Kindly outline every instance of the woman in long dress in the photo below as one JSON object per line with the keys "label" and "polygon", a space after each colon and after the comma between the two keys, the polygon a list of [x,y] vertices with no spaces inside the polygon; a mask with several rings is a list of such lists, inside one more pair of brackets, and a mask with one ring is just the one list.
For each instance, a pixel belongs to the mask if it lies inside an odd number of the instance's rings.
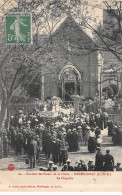
{"label": "woman in long dress", "polygon": [[84,137],[85,145],[87,145],[89,139],[90,127],[88,126],[86,126],[84,133]]}
{"label": "woman in long dress", "polygon": [[90,153],[94,153],[96,150],[96,146],[95,133],[93,129],[92,131],[90,131],[89,135],[88,146],[88,150]]}

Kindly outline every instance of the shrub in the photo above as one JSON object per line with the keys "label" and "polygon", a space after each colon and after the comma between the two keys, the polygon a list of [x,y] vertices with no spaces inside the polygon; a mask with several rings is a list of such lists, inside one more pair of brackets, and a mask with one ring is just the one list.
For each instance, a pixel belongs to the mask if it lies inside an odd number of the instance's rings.
{"label": "shrub", "polygon": [[110,85],[110,86],[113,90],[113,95],[117,95],[119,89],[117,85],[113,84]]}
{"label": "shrub", "polygon": [[113,90],[110,86],[106,86],[108,87],[103,88],[102,92],[105,92],[108,98],[112,98],[113,94]]}

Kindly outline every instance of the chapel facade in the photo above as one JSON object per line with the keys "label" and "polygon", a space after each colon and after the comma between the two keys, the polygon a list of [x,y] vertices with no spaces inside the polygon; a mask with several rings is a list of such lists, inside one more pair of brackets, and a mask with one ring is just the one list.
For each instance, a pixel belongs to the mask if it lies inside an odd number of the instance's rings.
{"label": "chapel facade", "polygon": [[56,96],[60,97],[63,101],[72,101],[71,95],[77,95],[77,94],[86,98],[94,98],[97,94],[99,97],[101,88],[100,85],[100,80],[101,68],[103,64],[102,54],[97,50],[97,47],[94,42],[81,28],[71,16],[68,16],[55,32],[53,34],[51,38],[51,49],[53,46],[53,53],[55,53],[55,59],[53,54],[53,61],[50,60],[50,64],[44,66],[43,70],[45,73],[42,79],[42,87],[41,96],[42,101],[49,97]]}

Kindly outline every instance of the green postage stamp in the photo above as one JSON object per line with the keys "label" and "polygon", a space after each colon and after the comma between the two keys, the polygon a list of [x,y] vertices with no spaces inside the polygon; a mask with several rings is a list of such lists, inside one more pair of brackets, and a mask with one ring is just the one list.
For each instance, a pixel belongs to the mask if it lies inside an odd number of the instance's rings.
{"label": "green postage stamp", "polygon": [[32,42],[32,35],[31,24],[32,26],[31,21],[31,13],[9,13],[7,14],[6,15],[6,43],[9,44],[31,44]]}

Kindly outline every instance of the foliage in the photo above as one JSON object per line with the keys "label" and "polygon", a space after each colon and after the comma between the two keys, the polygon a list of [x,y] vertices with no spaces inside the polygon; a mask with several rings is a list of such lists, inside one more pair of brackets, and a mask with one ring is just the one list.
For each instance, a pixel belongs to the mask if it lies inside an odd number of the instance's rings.
{"label": "foliage", "polygon": [[118,86],[114,84],[110,84],[110,86],[113,90],[113,95],[117,95],[117,94],[119,90]]}
{"label": "foliage", "polygon": [[39,98],[40,96],[39,91],[40,93],[40,85],[38,84],[33,83],[31,84],[30,84],[27,90],[28,95],[31,97]]}
{"label": "foliage", "polygon": [[[78,21],[81,26],[92,30],[99,39],[97,39],[97,48],[89,48],[89,52],[93,52],[98,49],[101,51],[109,51],[116,56],[119,61],[122,61],[122,53],[120,52],[122,48],[122,43],[121,16],[121,2],[115,2],[114,6],[118,7],[118,11],[114,13],[112,6],[105,3],[103,3],[108,10],[113,14],[116,19],[118,24],[116,29],[114,28],[114,24],[111,23],[112,26],[104,26],[100,24],[96,31],[94,27],[93,23],[95,24],[97,16],[93,21],[92,16],[94,13],[96,7],[94,5],[89,13],[89,6],[87,1],[75,0],[44,0],[46,1],[40,0],[15,0],[15,7],[8,10],[8,6],[6,11],[13,12],[32,12],[33,31],[35,35],[33,37],[33,45],[5,46],[5,22],[4,17],[0,17],[0,28],[1,26],[0,35],[1,48],[0,55],[0,88],[2,99],[2,106],[0,115],[0,130],[5,116],[6,110],[12,98],[15,94],[20,86],[24,86],[23,90],[18,92],[18,98],[23,91],[27,90],[31,97],[34,95],[38,98],[38,94],[36,94],[39,85],[34,83],[34,78],[41,72],[47,65],[48,71],[44,73],[50,76],[55,77],[58,68],[60,68],[58,62],[62,63],[63,60],[67,61],[66,56],[71,52],[77,51],[75,39],[72,45],[73,40],[69,40],[69,36],[65,36],[65,41],[61,40],[58,44],[59,37],[56,36],[57,40],[53,39],[54,32],[60,22],[68,15],[72,15]],[[79,36],[78,34],[77,45],[79,42],[78,48],[84,55],[84,50],[88,49],[89,45],[81,44],[81,40],[79,40]],[[64,52],[57,50],[58,47],[61,42]],[[108,88],[108,96],[113,95],[112,88]],[[73,31],[70,31],[72,32],[72,37],[76,37]],[[68,49],[68,43],[71,50]],[[4,13],[4,6],[2,9]],[[66,26],[66,30],[69,28]]]}
{"label": "foliage", "polygon": [[103,88],[102,92],[105,92],[107,96],[107,98],[112,98],[113,94],[113,90],[110,86],[106,86],[108,87]]}
{"label": "foliage", "polygon": [[23,95],[25,96],[17,97],[19,96],[13,96],[11,100],[11,103],[26,103],[28,100],[27,96]]}
{"label": "foliage", "polygon": [[103,15],[105,15],[105,17],[103,21],[103,24],[102,22],[98,25],[96,29],[94,28],[89,24],[88,25],[89,28],[92,29],[94,35],[94,39],[96,42],[101,52],[102,51],[106,55],[107,53],[105,52],[109,52],[120,62],[122,62],[122,52],[121,54],[122,46],[122,29],[121,20],[122,6],[122,2],[120,1],[115,1],[109,2],[105,1],[99,6],[102,10],[103,8]]}

